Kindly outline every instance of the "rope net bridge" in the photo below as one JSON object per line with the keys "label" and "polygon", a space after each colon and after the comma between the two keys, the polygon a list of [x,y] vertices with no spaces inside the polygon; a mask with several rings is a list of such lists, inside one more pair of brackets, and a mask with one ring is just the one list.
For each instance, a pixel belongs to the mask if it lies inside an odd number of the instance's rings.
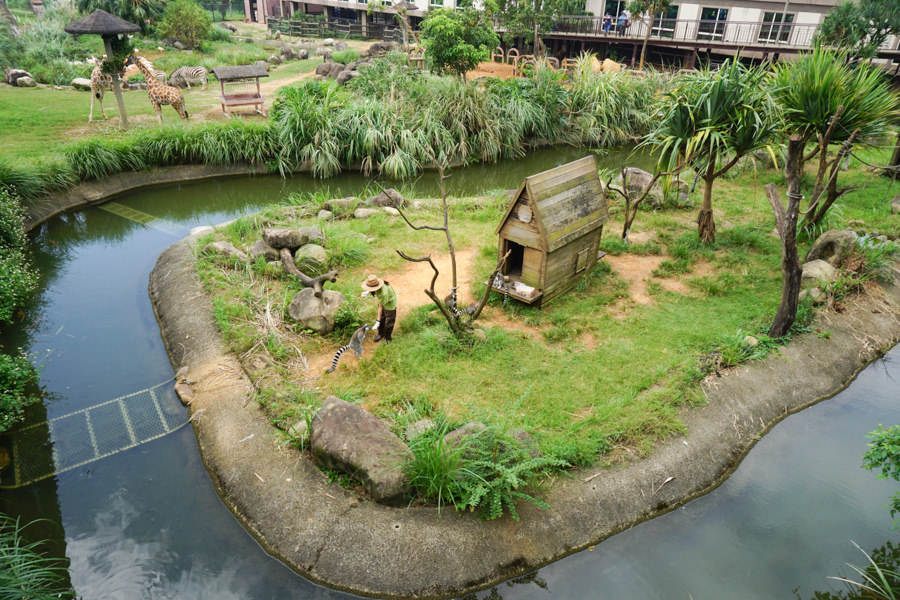
{"label": "rope net bridge", "polygon": [[187,415],[171,385],[172,379],[155,386],[14,431],[5,436],[11,452],[11,467],[2,474],[0,489],[12,489],[26,486],[124,451],[174,432],[188,423]]}

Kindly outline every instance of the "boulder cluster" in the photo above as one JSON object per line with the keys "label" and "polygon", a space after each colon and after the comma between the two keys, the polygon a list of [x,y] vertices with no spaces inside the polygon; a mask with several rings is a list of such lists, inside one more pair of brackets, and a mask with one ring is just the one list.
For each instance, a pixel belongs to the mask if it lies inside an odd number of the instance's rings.
{"label": "boulder cluster", "polygon": [[4,71],[4,81],[8,84],[15,87],[36,87],[36,83],[33,77],[29,72],[22,69],[10,68],[6,68]]}
{"label": "boulder cluster", "polygon": [[[333,61],[329,52],[322,52],[323,59],[323,63],[317,67],[315,72],[317,76],[323,79],[327,78],[336,80],[338,84],[342,85],[351,79],[359,76],[359,69],[364,68],[370,64],[373,58],[381,56],[390,51],[398,49],[398,45],[394,42],[376,42],[361,56],[360,60],[351,62],[346,65],[342,63]],[[338,50],[337,45],[334,50]]]}

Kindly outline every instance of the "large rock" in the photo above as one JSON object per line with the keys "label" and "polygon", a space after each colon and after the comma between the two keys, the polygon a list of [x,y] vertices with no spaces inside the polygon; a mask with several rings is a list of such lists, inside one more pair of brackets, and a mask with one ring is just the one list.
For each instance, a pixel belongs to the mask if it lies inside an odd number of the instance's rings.
{"label": "large rock", "polygon": [[202,253],[209,255],[218,255],[223,257],[236,259],[245,262],[248,260],[247,254],[235,247],[230,242],[222,241],[216,241],[208,244],[203,248]]}
{"label": "large rock", "polygon": [[250,247],[248,253],[251,260],[255,260],[261,256],[264,257],[265,261],[267,262],[280,260],[279,250],[269,245],[263,240],[258,240],[254,245]]}
{"label": "large rock", "polygon": [[824,260],[816,260],[802,264],[802,270],[801,283],[802,287],[820,287],[824,284],[834,280],[838,271],[830,264]]}
{"label": "large rock", "polygon": [[338,85],[344,85],[348,81],[356,77],[360,74],[348,69],[344,69],[338,73],[335,79]]}
{"label": "large rock", "polygon": [[305,226],[298,229],[307,235],[308,243],[313,243],[323,245],[326,243],[326,237],[320,228],[315,226]]}
{"label": "large rock", "polygon": [[17,86],[20,78],[28,77],[33,79],[32,75],[28,72],[22,69],[6,68],[4,71],[4,79],[6,83],[13,86]]}
{"label": "large rock", "polygon": [[329,395],[312,421],[310,431],[310,445],[312,454],[317,463],[327,468],[345,472],[358,479],[377,502],[388,504],[401,504],[408,495],[408,483],[402,468],[409,455],[409,448],[377,418],[360,407]]}
{"label": "large rock", "polygon": [[309,50],[305,48],[301,48],[295,52],[295,56],[299,59],[301,60],[305,60],[309,58]]}
{"label": "large rock", "polygon": [[305,288],[294,296],[288,308],[289,315],[304,327],[322,335],[329,333],[334,330],[334,319],[339,308],[346,300],[342,293],[332,290],[324,290],[322,297],[317,298],[313,288]]}
{"label": "large rock", "polygon": [[478,434],[486,430],[486,426],[479,422],[470,422],[454,430],[449,432],[444,436],[443,440],[446,445],[454,448],[458,447],[465,442],[468,437]]}
{"label": "large rock", "polygon": [[330,74],[333,66],[339,63],[328,62],[324,62],[317,66],[315,72],[316,75],[324,77],[328,77]]}
{"label": "large rock", "polygon": [[278,250],[282,248],[288,248],[294,251],[309,242],[309,236],[308,232],[301,229],[281,229],[270,228],[262,230],[262,238],[265,243],[272,248]]}
{"label": "large rock", "polygon": [[270,55],[267,59],[267,62],[270,64],[277,65],[282,64],[283,61],[281,57],[278,56],[273,54],[274,55]]}
{"label": "large rock", "polygon": [[339,40],[334,42],[334,47],[335,51],[342,51],[348,49],[348,45],[345,41],[341,40]]}
{"label": "large rock", "polygon": [[890,207],[890,212],[894,214],[900,214],[900,193],[891,200]]}
{"label": "large rock", "polygon": [[840,268],[846,259],[857,247],[857,235],[852,229],[827,231],[818,237],[808,252],[804,261],[824,260],[836,268]]}
{"label": "large rock", "polygon": [[344,197],[346,198],[332,199],[323,203],[322,207],[327,210],[338,213],[343,212],[350,212],[357,204],[357,197]]}
{"label": "large rock", "polygon": [[91,83],[90,79],[86,78],[74,78],[71,83],[72,87],[76,90],[83,91],[91,91]]}
{"label": "large rock", "polygon": [[359,219],[366,219],[381,213],[378,209],[370,208],[357,208],[353,214],[354,218]]}
{"label": "large rock", "polygon": [[393,188],[388,188],[377,195],[370,198],[366,201],[366,205],[378,207],[402,207],[405,201],[402,195],[398,191]]}
{"label": "large rock", "polygon": [[608,58],[605,58],[601,66],[601,71],[607,73],[616,72],[620,72],[622,69],[622,65],[619,63]]}
{"label": "large rock", "polygon": [[17,87],[23,88],[27,87],[31,88],[36,87],[37,84],[33,78],[29,76],[25,76],[17,79],[16,82]]}
{"label": "large rock", "polygon": [[[653,174],[636,167],[625,167],[623,171],[627,182],[626,191],[635,199],[639,197],[652,180]],[[657,181],[653,186],[647,199],[655,202],[661,204],[663,196],[662,190]]]}
{"label": "large rock", "polygon": [[371,44],[365,53],[366,56],[371,56],[373,57],[380,56],[399,49],[399,45],[395,42],[376,42]]}
{"label": "large rock", "polygon": [[325,272],[327,268],[328,257],[325,248],[317,244],[310,243],[303,246],[296,251],[294,259],[296,265],[299,270],[308,276],[314,277]]}

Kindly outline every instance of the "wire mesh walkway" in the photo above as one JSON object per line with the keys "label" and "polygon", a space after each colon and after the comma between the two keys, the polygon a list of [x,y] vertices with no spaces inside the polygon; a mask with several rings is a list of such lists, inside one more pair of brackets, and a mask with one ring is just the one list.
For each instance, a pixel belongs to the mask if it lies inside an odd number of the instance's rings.
{"label": "wire mesh walkway", "polygon": [[117,202],[111,201],[96,206],[100,209],[137,223],[176,237],[183,237],[185,233],[185,228],[165,219],[161,219],[149,214],[129,207]]}
{"label": "wire mesh walkway", "polygon": [[155,386],[14,431],[6,436],[11,446],[12,468],[4,472],[0,490],[23,487],[165,436],[187,424],[187,415],[172,388],[172,379]]}

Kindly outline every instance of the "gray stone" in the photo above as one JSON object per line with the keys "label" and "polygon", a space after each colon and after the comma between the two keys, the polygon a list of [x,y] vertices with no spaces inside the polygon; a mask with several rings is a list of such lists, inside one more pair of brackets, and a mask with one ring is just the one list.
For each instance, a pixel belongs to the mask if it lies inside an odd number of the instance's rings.
{"label": "gray stone", "polygon": [[526,453],[532,458],[536,458],[542,455],[541,454],[538,446],[532,435],[522,429],[515,429],[508,432],[508,435],[516,442],[520,449]]}
{"label": "gray stone", "polygon": [[298,229],[281,229],[269,228],[262,231],[262,240],[269,246],[275,249],[288,248],[294,251],[309,242],[309,236],[308,232]]}
{"label": "gray stone", "polygon": [[297,250],[295,254],[295,264],[299,270],[308,276],[313,277],[326,272],[328,257],[325,248],[317,244],[306,244]]}
{"label": "gray stone", "polygon": [[289,427],[287,432],[291,437],[299,440],[303,440],[307,438],[309,433],[309,425],[306,419],[302,419]]}
{"label": "gray stone", "polygon": [[293,49],[289,46],[285,46],[281,48],[280,53],[283,61],[295,60],[296,56]]}
{"label": "gray stone", "polygon": [[305,226],[298,229],[307,236],[308,243],[312,243],[321,245],[325,245],[326,241],[326,237],[320,228],[315,226]]}
{"label": "gray stone", "polygon": [[327,468],[346,472],[361,482],[376,501],[385,504],[400,504],[408,494],[408,482],[402,468],[409,455],[409,448],[377,418],[360,407],[329,395],[312,421],[310,441],[312,455],[317,463]]}
{"label": "gray stone", "polygon": [[259,240],[250,247],[248,252],[250,259],[255,261],[258,258],[263,256],[266,262],[274,261],[280,261],[279,250],[269,245],[263,240]]}
{"label": "gray stone", "polygon": [[348,49],[348,45],[345,41],[341,40],[339,40],[334,42],[334,47],[335,51],[342,51]]}
{"label": "gray stone", "polygon": [[446,434],[443,439],[444,443],[449,447],[457,447],[463,443],[464,443],[467,437],[478,434],[487,429],[486,426],[479,422],[470,422]]}
{"label": "gray stone", "polygon": [[409,441],[434,428],[435,424],[432,419],[424,418],[412,423],[408,424],[404,432],[405,439]]}
{"label": "gray stone", "polygon": [[186,48],[185,44],[179,40],[175,40],[172,45],[175,49],[180,50],[185,50]]}
{"label": "gray stone", "polygon": [[[636,199],[640,196],[653,179],[653,174],[636,167],[624,167],[623,172],[627,180],[626,192]],[[663,195],[662,190],[658,182],[655,182],[647,198],[659,204],[662,202]]]}
{"label": "gray stone", "polygon": [[400,211],[393,207],[387,206],[382,208],[382,211],[391,216],[397,217],[400,216]]}
{"label": "gray stone", "polygon": [[800,291],[799,298],[800,301],[804,300],[807,296],[810,297],[815,306],[820,306],[826,303],[828,299],[827,295],[820,287],[811,287]]}
{"label": "gray stone", "polygon": [[86,78],[76,78],[72,80],[71,84],[74,89],[80,91],[91,91],[91,84],[90,79]]}
{"label": "gray stone", "polygon": [[248,256],[242,251],[238,249],[229,242],[221,241],[218,241],[207,244],[202,251],[205,254],[212,254],[237,259],[244,262],[248,261]]}
{"label": "gray stone", "polygon": [[353,213],[354,218],[359,219],[366,219],[373,216],[381,213],[381,211],[377,209],[369,208],[357,208]]}
{"label": "gray stone", "polygon": [[324,77],[328,77],[331,71],[332,65],[337,64],[335,63],[328,62],[324,62],[317,66],[315,72],[316,75]]}
{"label": "gray stone", "polygon": [[258,60],[254,62],[254,64],[263,68],[268,72],[271,68],[271,66],[267,61],[263,60]]}
{"label": "gray stone", "polygon": [[393,188],[388,188],[377,195],[370,198],[366,201],[366,206],[385,207],[402,207],[406,201],[399,192]]}
{"label": "gray stone", "polygon": [[309,50],[305,48],[300,48],[300,49],[296,51],[296,57],[301,60],[305,60],[309,58]]}
{"label": "gray stone", "polygon": [[323,220],[331,220],[333,216],[333,212],[323,209],[318,212],[317,217],[318,219]]}
{"label": "gray stone", "polygon": [[812,287],[832,281],[837,276],[838,270],[826,261],[821,259],[802,264],[801,286],[806,287]]}
{"label": "gray stone", "polygon": [[322,44],[325,46],[329,46],[334,47],[335,45],[335,40],[332,38],[324,38],[326,39],[322,40]]}
{"label": "gray stone", "polygon": [[853,228],[861,228],[865,227],[865,222],[861,220],[857,219],[849,219],[847,222],[848,227]]}
{"label": "gray stone", "polygon": [[852,229],[828,231],[819,236],[811,247],[806,256],[804,262],[809,262],[817,260],[824,260],[834,267],[839,268],[850,254],[856,249],[858,237]]}
{"label": "gray stone", "polygon": [[318,56],[326,56],[330,57],[331,49],[323,46],[317,46],[315,49],[315,54]]}
{"label": "gray stone", "polygon": [[33,78],[29,76],[19,77],[16,81],[16,87],[36,87],[37,84]]}
{"label": "gray stone", "polygon": [[353,74],[352,70],[344,69],[337,73],[335,77],[336,82],[340,85],[343,85],[352,78]]}
{"label": "gray stone", "polygon": [[277,30],[276,30],[273,36],[273,39],[278,40],[282,39],[281,38],[281,32]]}
{"label": "gray stone", "polygon": [[346,198],[332,199],[323,203],[322,207],[335,213],[348,212],[352,211],[357,204],[357,197],[344,197]]}
{"label": "gray stone", "polygon": [[207,225],[203,225],[192,228],[189,233],[190,236],[198,236],[210,234],[214,232],[215,228],[211,226]]}
{"label": "gray stone", "polygon": [[270,64],[277,65],[282,63],[283,62],[281,58],[279,56],[275,55],[271,55],[267,58],[267,62]]}
{"label": "gray stone", "polygon": [[474,337],[481,341],[487,341],[488,338],[487,334],[483,329],[479,328],[475,328],[473,332]]}
{"label": "gray stone", "polygon": [[334,330],[334,319],[338,309],[347,300],[341,293],[334,290],[324,290],[321,298],[316,298],[314,288],[305,288],[294,296],[288,308],[289,315],[304,327],[322,335],[329,333]]}
{"label": "gray stone", "polygon": [[4,71],[4,81],[10,85],[17,86],[18,79],[25,77],[30,77],[33,79],[32,75],[29,72],[22,69],[6,68]]}
{"label": "gray stone", "polygon": [[899,194],[893,198],[890,203],[890,209],[891,213],[896,214],[900,214],[900,194]]}
{"label": "gray stone", "polygon": [[371,44],[365,53],[366,56],[381,56],[391,51],[398,50],[400,46],[395,42],[376,42]]}
{"label": "gray stone", "polygon": [[751,335],[748,335],[744,337],[743,341],[745,345],[751,348],[756,348],[759,344],[759,340],[755,337]]}

